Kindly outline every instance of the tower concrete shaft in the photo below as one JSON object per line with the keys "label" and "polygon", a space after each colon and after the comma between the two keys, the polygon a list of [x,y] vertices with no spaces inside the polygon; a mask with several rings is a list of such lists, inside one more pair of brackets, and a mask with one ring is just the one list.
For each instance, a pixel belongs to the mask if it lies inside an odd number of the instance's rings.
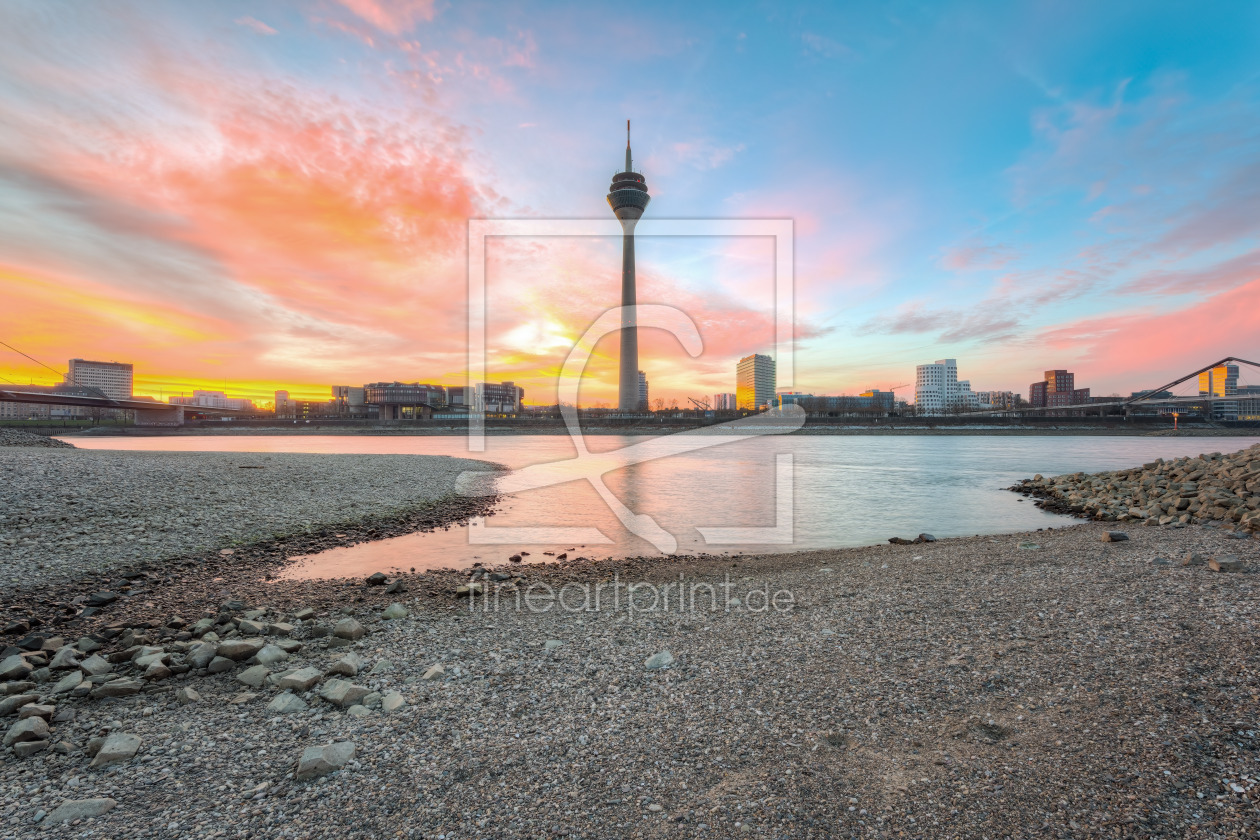
{"label": "tower concrete shaft", "polygon": [[632,309],[637,305],[634,230],[650,200],[644,177],[633,171],[630,141],[630,122],[627,120],[627,140],[625,170],[614,175],[607,200],[623,229],[623,249],[621,305],[623,309],[620,340],[618,411],[629,412],[646,410],[640,399],[637,330],[637,322]]}

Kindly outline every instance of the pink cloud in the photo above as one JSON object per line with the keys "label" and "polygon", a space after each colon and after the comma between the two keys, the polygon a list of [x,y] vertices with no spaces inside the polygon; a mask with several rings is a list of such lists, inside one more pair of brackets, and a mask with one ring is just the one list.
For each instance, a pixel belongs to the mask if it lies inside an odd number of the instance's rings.
{"label": "pink cloud", "polygon": [[433,20],[435,14],[434,0],[338,0],[341,4],[357,16],[384,32],[393,35],[399,35],[412,29],[419,22]]}
{"label": "pink cloud", "polygon": [[235,23],[250,29],[259,34],[271,36],[277,34],[277,30],[258,20],[250,16],[246,16],[234,20]]}

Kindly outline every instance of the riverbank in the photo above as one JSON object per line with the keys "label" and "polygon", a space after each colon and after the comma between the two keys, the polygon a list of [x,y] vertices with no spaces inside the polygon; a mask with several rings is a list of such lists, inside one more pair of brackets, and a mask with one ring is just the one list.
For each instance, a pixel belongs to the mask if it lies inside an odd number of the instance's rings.
{"label": "riverbank", "polygon": [[[432,571],[375,580],[276,580],[288,552],[271,542],[206,551],[4,597],[0,653],[0,727],[9,734],[29,714],[0,761],[0,832],[3,836],[194,837],[822,837],[1244,836],[1256,830],[1258,560],[1260,544],[1215,525],[1149,527],[1112,521],[1015,534],[782,555],[507,564],[473,573],[494,598],[459,598],[469,570]],[[1182,558],[1240,557],[1243,570],[1226,573]],[[62,509],[57,496],[40,500],[42,514],[69,514],[94,494]],[[235,455],[232,468],[276,455]],[[1117,527],[1128,528],[1125,542],[1101,539]],[[103,453],[40,451],[43,458]],[[75,827],[51,823],[93,813]],[[625,585],[641,583],[629,608]]]}
{"label": "riverbank", "polygon": [[157,569],[169,561],[184,561],[243,546],[279,558],[416,531],[450,526],[491,511],[495,497],[468,498],[455,494],[455,480],[462,472],[495,470],[485,461],[426,455],[321,455],[282,453],[167,453],[11,446],[0,448],[0,591],[48,589],[94,574],[123,572],[147,565]]}

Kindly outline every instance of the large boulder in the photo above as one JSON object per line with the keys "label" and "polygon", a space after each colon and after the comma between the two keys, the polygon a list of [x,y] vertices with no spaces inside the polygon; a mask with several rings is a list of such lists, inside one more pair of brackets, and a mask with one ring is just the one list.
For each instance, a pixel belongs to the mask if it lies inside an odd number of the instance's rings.
{"label": "large boulder", "polygon": [[329,774],[345,767],[354,757],[356,749],[352,742],[345,741],[326,745],[309,747],[304,750],[298,762],[295,778],[300,781]]}

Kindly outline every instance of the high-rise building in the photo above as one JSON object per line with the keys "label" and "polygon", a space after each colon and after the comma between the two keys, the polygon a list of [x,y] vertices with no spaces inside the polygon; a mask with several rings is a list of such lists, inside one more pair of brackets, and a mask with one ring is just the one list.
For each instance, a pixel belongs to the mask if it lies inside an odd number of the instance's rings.
{"label": "high-rise building", "polygon": [[643,411],[648,410],[649,404],[649,384],[644,371],[640,370],[638,373],[639,403],[638,410]]}
{"label": "high-rise building", "polygon": [[66,379],[66,384],[75,386],[99,390],[106,397],[117,400],[131,399],[133,395],[133,365],[129,363],[103,362],[71,358]]}
{"label": "high-rise building", "polygon": [[[1237,396],[1238,390],[1239,366],[1234,364],[1216,366],[1199,374],[1199,395],[1219,398]],[[1211,403],[1210,417],[1215,420],[1237,420],[1239,415],[1239,403],[1235,401],[1222,401],[1218,399]]]}
{"label": "high-rise building", "polygon": [[640,410],[638,366],[637,322],[633,312],[637,300],[636,291],[634,229],[649,203],[650,199],[643,174],[633,172],[630,142],[630,123],[628,119],[624,171],[614,175],[607,201],[623,228],[623,255],[621,304],[623,308],[620,337],[619,382],[619,411],[632,412]]}
{"label": "high-rise building", "polygon": [[1090,403],[1090,388],[1076,389],[1074,385],[1074,374],[1066,370],[1049,370],[1044,372],[1043,381],[1031,384],[1029,391],[1029,403],[1031,407],[1046,408],[1066,407]]}
{"label": "high-rise building", "polygon": [[716,411],[733,411],[737,409],[737,404],[736,395],[732,393],[717,393],[713,397],[712,409]]}
{"label": "high-rise building", "polygon": [[274,410],[277,415],[282,415],[291,414],[290,403],[290,393],[286,390],[277,390],[274,394]]}
{"label": "high-rise building", "polygon": [[775,360],[768,355],[754,354],[743,358],[737,363],[736,376],[737,383],[736,400],[738,409],[755,411],[774,405],[776,400],[776,373]]}
{"label": "high-rise building", "polygon": [[916,369],[915,411],[918,416],[933,416],[977,409],[980,405],[976,394],[972,392],[969,380],[959,380],[957,374],[957,361],[953,359],[941,359],[931,364],[919,365]]}

